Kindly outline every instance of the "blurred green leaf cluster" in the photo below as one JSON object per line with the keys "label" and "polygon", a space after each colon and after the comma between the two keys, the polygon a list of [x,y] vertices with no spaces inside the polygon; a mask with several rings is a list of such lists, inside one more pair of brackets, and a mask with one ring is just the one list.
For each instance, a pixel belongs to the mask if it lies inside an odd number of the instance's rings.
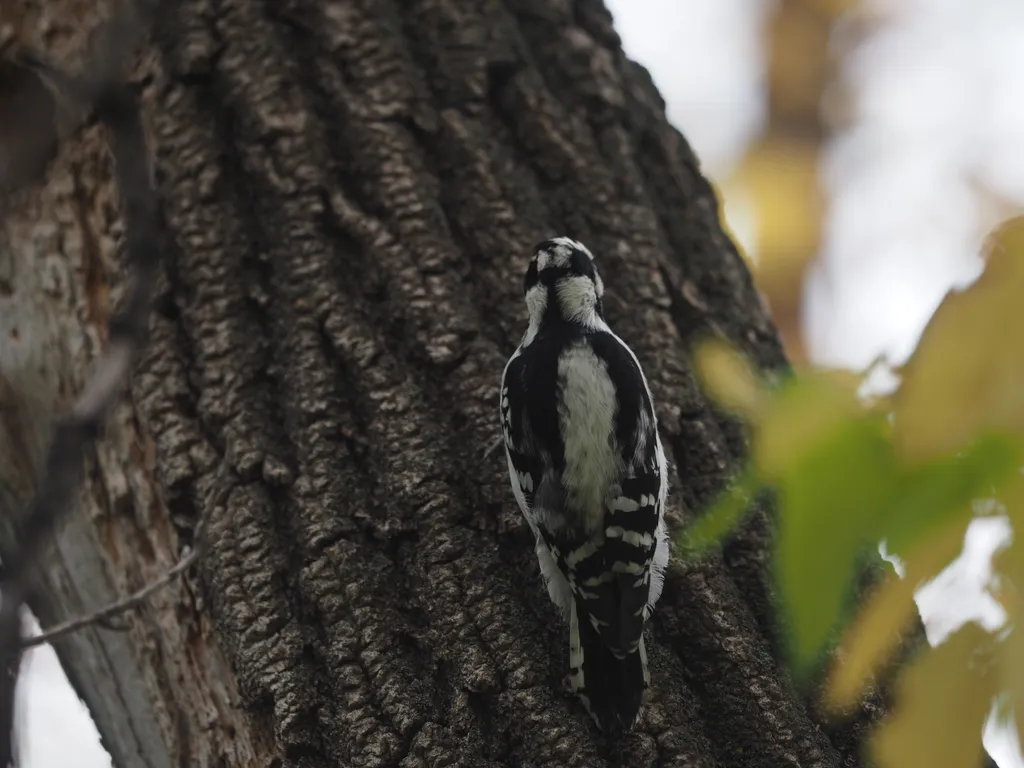
{"label": "blurred green leaf cluster", "polygon": [[[703,383],[717,401],[746,420],[752,432],[749,465],[708,510],[684,532],[678,544],[685,557],[696,557],[728,536],[758,494],[771,490],[776,501],[778,526],[773,567],[795,672],[801,678],[833,650],[824,704],[837,712],[854,705],[896,648],[915,614],[914,591],[940,573],[961,551],[965,530],[980,506],[1007,516],[1016,531],[1024,510],[1024,217],[1000,226],[987,243],[985,271],[973,285],[947,296],[929,323],[909,361],[899,370],[900,386],[891,396],[868,400],[859,395],[864,377],[844,371],[814,371],[773,385],[761,380],[739,355],[721,342],[700,345],[694,358]],[[1013,630],[1024,609],[1024,544],[1015,540],[997,556],[995,595],[1007,612],[1007,625],[996,635],[968,623],[942,645],[921,653],[901,671],[894,709],[872,739],[873,757],[882,768],[979,765],[983,724],[996,697],[1017,720],[1018,732],[1024,735],[1024,635]],[[905,563],[904,578],[891,574],[848,616],[860,559],[882,542]]]}

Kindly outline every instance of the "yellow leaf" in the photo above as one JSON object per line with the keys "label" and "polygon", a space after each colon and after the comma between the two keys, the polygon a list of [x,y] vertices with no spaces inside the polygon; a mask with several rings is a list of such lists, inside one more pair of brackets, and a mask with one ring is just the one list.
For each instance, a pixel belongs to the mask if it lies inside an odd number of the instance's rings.
{"label": "yellow leaf", "polygon": [[[1021,631],[1021,620],[1024,613],[1024,544],[1016,534],[1010,546],[997,553],[993,559],[993,569],[996,585],[991,591],[1007,612],[1008,624],[1011,628],[1000,645],[1000,677],[1009,695],[1015,721],[1019,734],[1024,734],[1024,635]],[[1013,489],[1016,493],[1005,499],[1015,530],[1019,531],[1020,519],[1024,509],[1014,509],[1024,498],[1020,496],[1021,482]]]}
{"label": "yellow leaf", "polygon": [[913,461],[924,460],[959,450],[980,433],[989,429],[1024,432],[1024,329],[1024,217],[1012,219],[995,232],[989,241],[986,269],[976,282],[960,292],[950,292],[932,317],[914,353],[903,369],[903,383],[894,397],[896,446],[903,456]]}
{"label": "yellow leaf", "polygon": [[990,644],[991,636],[977,624],[968,623],[938,648],[926,650],[905,669],[896,686],[895,708],[871,739],[872,751],[879,768],[906,768],[910,766],[926,766],[930,768],[961,768],[980,765],[983,754],[982,731],[998,687],[996,675],[988,674],[982,665],[976,664],[976,654]]}
{"label": "yellow leaf", "polygon": [[1001,643],[1001,660],[1000,670],[1002,681],[1008,692],[1012,703],[1013,713],[1018,734],[1024,734],[1024,636],[1018,628],[1014,628]]}
{"label": "yellow leaf", "polygon": [[693,357],[697,372],[702,384],[716,401],[726,408],[737,412],[749,418],[755,417],[764,399],[756,373],[747,361],[736,349],[721,340],[708,340],[695,347]]}
{"label": "yellow leaf", "polygon": [[807,264],[817,251],[820,239],[823,200],[819,183],[819,146],[777,135],[769,135],[751,149],[729,182],[735,187],[742,187],[753,203],[756,221],[755,248],[758,258],[755,268],[757,284],[771,296],[780,288],[799,280]]}
{"label": "yellow leaf", "polygon": [[1009,624],[1020,624],[1024,618],[1024,544],[1021,540],[1021,533],[1024,529],[1024,475],[1018,473],[1013,480],[999,495],[998,500],[1006,512],[1014,532],[1010,545],[999,550],[993,555],[992,570],[995,577],[989,590],[1005,611]]}
{"label": "yellow leaf", "polygon": [[916,613],[914,594],[923,582],[935,577],[960,553],[971,516],[968,508],[964,514],[952,519],[908,554],[904,561],[906,574],[903,579],[893,574],[878,586],[862,606],[855,620],[845,634],[837,654],[838,661],[825,688],[825,705],[832,711],[846,711],[857,704],[873,673],[887,663],[898,646],[910,621]]}

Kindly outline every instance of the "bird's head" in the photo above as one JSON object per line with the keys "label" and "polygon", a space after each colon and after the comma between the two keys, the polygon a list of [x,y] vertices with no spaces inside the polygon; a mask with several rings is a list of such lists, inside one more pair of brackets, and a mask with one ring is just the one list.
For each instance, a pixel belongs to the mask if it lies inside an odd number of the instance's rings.
{"label": "bird's head", "polygon": [[604,287],[595,265],[593,254],[581,243],[567,237],[558,237],[544,241],[536,246],[524,279],[524,292],[530,316],[531,326],[538,327],[550,322],[565,322],[591,327],[598,325],[603,315],[602,300]]}

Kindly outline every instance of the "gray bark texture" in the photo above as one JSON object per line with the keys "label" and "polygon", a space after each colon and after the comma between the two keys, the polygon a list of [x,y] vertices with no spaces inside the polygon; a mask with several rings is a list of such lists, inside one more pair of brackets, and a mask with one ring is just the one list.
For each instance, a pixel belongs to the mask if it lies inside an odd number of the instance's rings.
{"label": "gray bark texture", "polygon": [[[784,353],[747,269],[721,228],[715,194],[644,69],[626,58],[602,0],[181,0],[161,21],[136,70],[172,243],[151,326],[151,337],[126,399],[90,458],[80,504],[56,539],[32,605],[44,627],[111,601],[167,571],[204,518],[209,545],[198,572],[155,595],[119,632],[98,626],[61,639],[56,648],[119,768],[189,766],[488,766],[741,766],[751,768],[855,766],[873,706],[846,724],[826,729],[781,665],[767,574],[770,523],[764,510],[753,516],[720,555],[686,567],[673,564],[648,639],[654,681],[638,733],[615,745],[605,741],[560,683],[567,669],[567,631],[549,604],[501,456],[480,457],[498,436],[497,399],[501,369],[525,328],[522,277],[533,243],[558,233],[576,236],[594,250],[608,289],[607,315],[648,371],[673,467],[670,518],[676,528],[694,517],[737,468],[745,449],[742,429],[711,408],[696,384],[687,349],[703,333],[730,339],[766,370],[784,370]],[[81,386],[104,339],[106,320],[121,291],[121,221],[102,129],[88,125],[62,142],[43,179],[7,202],[0,228],[0,507],[4,552],[16,544],[7,519],[31,496],[51,421]],[[102,0],[27,1],[31,42],[72,67],[88,34],[110,11]],[[233,480],[221,502],[208,502],[224,468]]]}

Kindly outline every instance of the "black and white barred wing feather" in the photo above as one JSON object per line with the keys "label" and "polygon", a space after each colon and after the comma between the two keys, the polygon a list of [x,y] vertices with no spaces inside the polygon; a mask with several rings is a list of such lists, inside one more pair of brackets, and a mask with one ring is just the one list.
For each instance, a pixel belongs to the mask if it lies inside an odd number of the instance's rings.
{"label": "black and white barred wing feather", "polygon": [[544,435],[537,434],[525,409],[527,401],[523,377],[524,361],[518,350],[507,363],[502,377],[501,392],[501,416],[503,435],[510,480],[516,500],[535,537],[537,558],[551,599],[568,620],[572,601],[572,592],[543,533],[549,528],[550,518],[546,519],[535,511],[537,497],[541,500],[541,508],[551,508],[553,498],[560,502],[561,487],[555,476],[550,452],[544,448]]}
{"label": "black and white barred wing feather", "polygon": [[668,559],[668,544],[663,522],[663,509],[667,488],[666,468],[651,399],[641,372],[631,352],[612,334],[603,335],[593,350],[610,363],[600,369],[620,372],[620,380],[610,382],[616,398],[614,432],[595,437],[613,447],[614,476],[605,492],[597,498],[597,509],[582,509],[572,491],[577,478],[573,469],[564,465],[567,449],[564,433],[558,429],[559,411],[565,411],[564,393],[554,400],[550,411],[543,413],[516,406],[530,402],[523,390],[525,361],[517,351],[506,367],[501,388],[502,424],[511,483],[520,508],[535,534],[537,557],[551,598],[570,622],[570,681],[572,687],[604,730],[628,729],[635,722],[649,679],[642,630],[661,592],[664,568]]}
{"label": "black and white barred wing feather", "polygon": [[643,636],[644,626],[661,594],[669,545],[662,516],[667,489],[666,465],[652,409],[648,419],[641,419],[632,438],[619,445],[625,470],[618,484],[612,488],[606,500],[602,537],[574,543],[563,540],[558,533],[551,534],[549,545],[556,554],[560,571],[565,574],[574,597],[570,619],[570,683],[597,722],[607,731],[629,730],[639,716],[643,692],[650,680]]}
{"label": "black and white barred wing feather", "polygon": [[592,540],[575,550],[564,566],[580,605],[608,648],[620,658],[636,651],[641,640],[643,627],[661,591],[664,567],[667,556],[667,541],[662,520],[664,496],[664,461],[657,435],[652,433],[614,491],[609,496],[605,510],[603,540],[598,547]]}
{"label": "black and white barred wing feather", "polygon": [[501,419],[504,443],[514,495],[525,517],[532,523],[531,515],[534,493],[540,482],[543,469],[543,462],[533,440],[527,439],[523,409],[522,359],[517,350],[506,366],[502,376],[501,389]]}
{"label": "black and white barred wing feather", "polygon": [[581,604],[604,641],[618,657],[636,651],[641,639],[643,627],[661,593],[668,556],[668,544],[663,517],[667,488],[667,468],[651,396],[640,366],[632,352],[614,333],[607,331],[593,336],[591,343],[599,357],[605,362],[616,395],[616,419],[611,441],[615,447],[620,471],[606,494],[601,540],[588,542],[587,550],[577,552],[576,562],[570,563]]}

